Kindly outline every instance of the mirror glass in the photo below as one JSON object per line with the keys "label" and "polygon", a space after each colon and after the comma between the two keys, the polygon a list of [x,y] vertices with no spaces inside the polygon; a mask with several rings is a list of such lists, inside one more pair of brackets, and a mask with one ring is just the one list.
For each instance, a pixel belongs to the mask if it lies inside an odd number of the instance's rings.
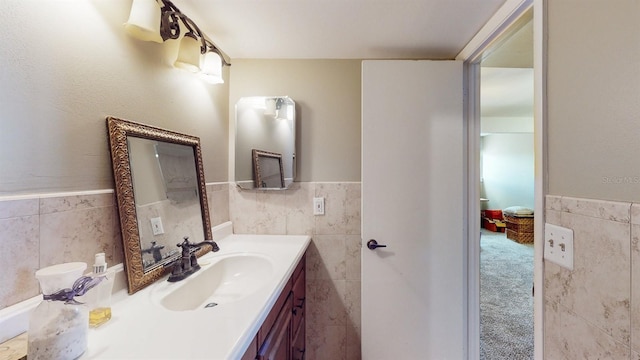
{"label": "mirror glass", "polygon": [[194,154],[190,146],[128,136],[127,141],[128,145],[136,211],[139,226],[143,271],[147,272],[153,268],[175,260],[178,256],[179,249],[176,245],[185,235],[193,242],[201,242],[205,239],[203,230]]}
{"label": "mirror glass", "polygon": [[[109,117],[108,122],[109,134],[116,192],[125,252],[125,263],[128,276],[129,292],[133,293],[170,271],[169,264],[179,258],[180,254],[176,245],[186,236],[193,244],[211,238],[211,233],[205,184],[202,166],[199,138],[124,120]],[[197,255],[206,253],[209,247],[203,247]]]}
{"label": "mirror glass", "polygon": [[266,190],[282,190],[288,188],[294,180],[296,169],[296,148],[295,133],[296,121],[295,102],[287,96],[255,96],[241,98],[236,105],[235,173],[235,178],[237,185],[244,189],[260,188]]}

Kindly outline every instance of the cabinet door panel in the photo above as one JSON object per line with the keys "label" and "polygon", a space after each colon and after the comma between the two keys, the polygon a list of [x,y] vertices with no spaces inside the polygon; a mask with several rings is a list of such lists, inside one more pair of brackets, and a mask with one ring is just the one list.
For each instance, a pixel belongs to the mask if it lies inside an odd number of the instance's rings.
{"label": "cabinet door panel", "polygon": [[274,325],[271,329],[266,338],[259,351],[258,359],[263,360],[290,360],[290,354],[291,321],[292,315],[291,309],[292,305],[292,297],[290,293],[278,316]]}
{"label": "cabinet door panel", "polygon": [[297,329],[301,320],[304,318],[305,312],[305,299],[306,293],[305,288],[306,284],[305,277],[305,272],[303,271],[298,274],[298,278],[294,280],[293,291],[293,320],[292,329]]}
{"label": "cabinet door panel", "polygon": [[[269,332],[274,325],[276,321],[280,311],[283,307],[287,298],[290,294],[292,287],[292,282],[290,278],[286,284],[275,304],[263,323],[258,333],[258,344],[264,343]],[[289,305],[289,309],[292,307]]]}
{"label": "cabinet door panel", "polygon": [[305,342],[305,322],[302,318],[297,329],[295,328],[293,329],[294,337],[292,342],[291,351],[291,359],[296,360],[303,360],[306,349]]}

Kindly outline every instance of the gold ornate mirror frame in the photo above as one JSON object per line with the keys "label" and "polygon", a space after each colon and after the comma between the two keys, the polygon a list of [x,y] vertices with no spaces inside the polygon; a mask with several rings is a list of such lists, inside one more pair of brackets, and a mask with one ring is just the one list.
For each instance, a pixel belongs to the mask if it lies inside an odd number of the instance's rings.
{"label": "gold ornate mirror frame", "polygon": [[[284,174],[282,162],[282,155],[278,153],[270,152],[256,149],[252,149],[252,153],[254,172],[254,188],[260,188],[281,189],[285,188]],[[278,186],[273,186],[275,184]]]}
{"label": "gold ornate mirror frame", "polygon": [[[132,294],[149,285],[170,272],[171,266],[163,266],[144,271],[141,249],[140,231],[137,217],[129,149],[127,140],[128,136],[189,146],[193,149],[198,182],[197,186],[200,200],[202,220],[205,239],[212,239],[212,235],[200,143],[200,138],[117,118],[107,117],[107,124],[118,208],[125,259],[125,269],[127,274],[129,294]],[[210,250],[206,246],[197,251],[197,256],[202,256]],[[181,239],[176,239],[177,243]]]}

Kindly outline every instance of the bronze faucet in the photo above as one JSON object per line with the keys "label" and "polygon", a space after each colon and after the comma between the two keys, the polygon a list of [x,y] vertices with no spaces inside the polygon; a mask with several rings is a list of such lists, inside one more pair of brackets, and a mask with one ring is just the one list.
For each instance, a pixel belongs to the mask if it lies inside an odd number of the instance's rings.
{"label": "bronze faucet", "polygon": [[195,249],[199,248],[203,245],[208,245],[212,247],[212,251],[216,252],[220,250],[216,242],[211,240],[206,240],[199,243],[193,244],[189,242],[188,237],[185,237],[182,243],[177,244],[177,246],[182,248],[182,256],[175,261],[174,260],[172,272],[168,279],[169,282],[176,282],[186,278],[200,269],[195,252]]}

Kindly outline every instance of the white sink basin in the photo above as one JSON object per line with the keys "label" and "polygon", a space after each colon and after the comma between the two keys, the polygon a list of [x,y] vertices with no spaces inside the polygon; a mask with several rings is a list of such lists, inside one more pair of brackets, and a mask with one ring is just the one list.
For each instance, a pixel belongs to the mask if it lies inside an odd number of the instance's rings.
{"label": "white sink basin", "polygon": [[200,261],[202,269],[182,281],[172,284],[176,286],[160,299],[160,304],[168,310],[177,311],[187,311],[238,301],[258,291],[270,280],[274,273],[274,267],[272,261],[267,257],[259,254],[241,253],[208,258]]}

